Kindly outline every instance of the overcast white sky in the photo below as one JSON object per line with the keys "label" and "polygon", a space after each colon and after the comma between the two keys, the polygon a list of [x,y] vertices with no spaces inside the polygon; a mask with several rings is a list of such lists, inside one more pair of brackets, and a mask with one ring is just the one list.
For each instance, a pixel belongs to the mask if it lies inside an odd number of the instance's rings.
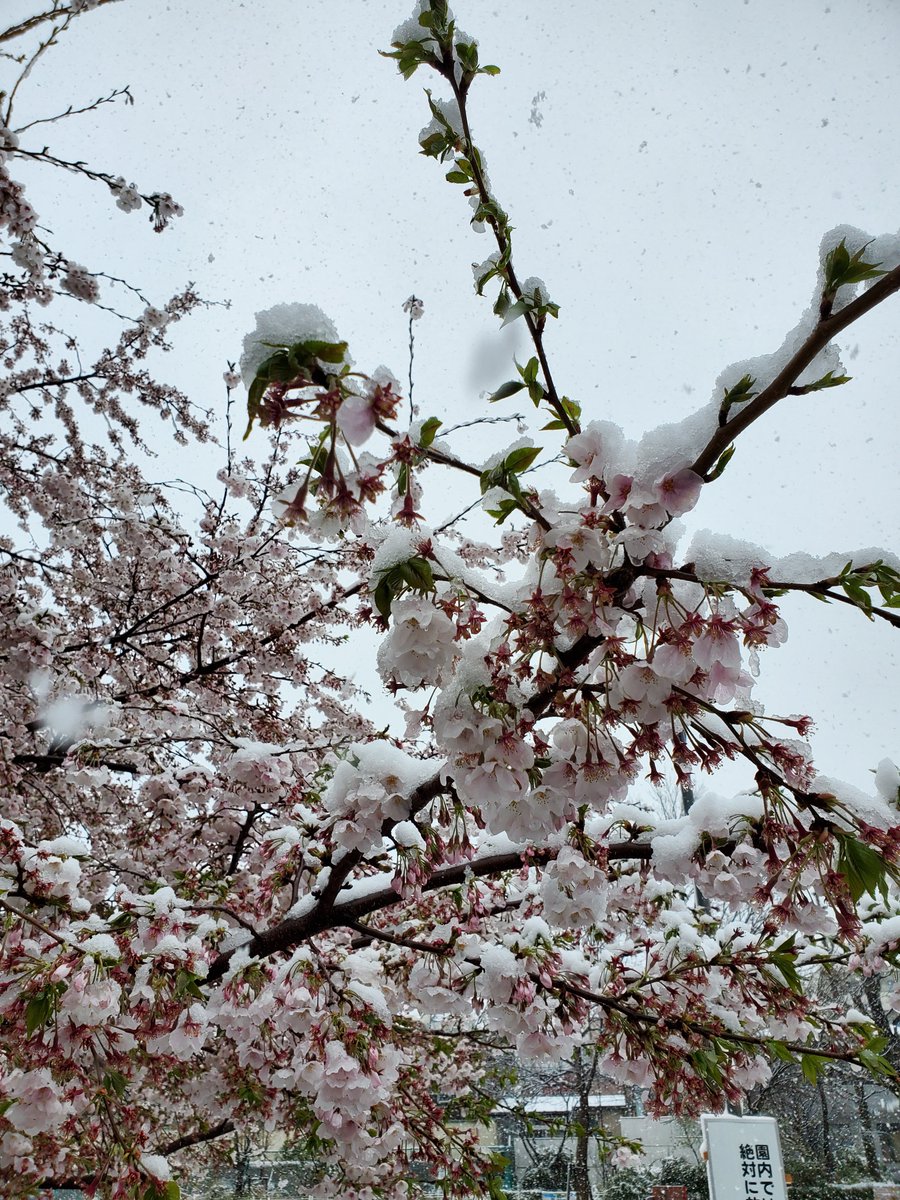
{"label": "overcast white sky", "polygon": [[[616,419],[631,437],[705,403],[726,364],[776,349],[811,298],[821,234],[842,222],[879,234],[899,228],[900,6],[893,0],[563,0],[490,4],[460,0],[456,17],[503,73],[474,87],[469,112],[498,196],[512,214],[518,274],[543,276],[562,312],[546,338],[558,387],[583,403],[586,418]],[[488,301],[474,298],[470,263],[484,259],[494,244],[469,230],[465,201],[434,163],[417,155],[416,135],[428,118],[421,85],[442,89],[436,75],[403,83],[391,62],[377,57],[409,7],[380,0],[194,0],[189,4],[128,0],[86,14],[34,76],[19,105],[16,125],[130,83],[136,102],[33,132],[32,140],[136,181],[142,191],[170,190],[186,209],[174,229],[156,237],[141,214],[122,215],[100,190],[42,169],[28,175],[37,211],[51,213],[55,242],[77,261],[132,278],[161,301],[186,281],[233,306],[204,313],[180,328],[165,374],[211,404],[219,401],[224,360],[235,357],[256,310],[287,299],[317,303],[332,317],[361,367],[387,365],[406,378],[406,323],[399,306],[412,291],[425,299],[427,316],[417,326],[416,391],[424,413],[455,422],[481,414],[480,394],[509,376],[514,342],[498,336]],[[692,522],[764,544],[779,556],[801,548],[817,554],[875,544],[899,551],[897,379],[900,375],[900,299],[894,299],[847,335],[845,363],[853,384],[784,404],[742,438],[726,475],[705,493]],[[867,770],[886,754],[898,759],[898,635],[851,610],[809,602],[786,605],[791,641],[766,658],[758,694],[771,711],[809,711],[818,719],[817,759],[822,770],[867,786]],[[10,20],[36,10],[24,0],[6,0]]]}

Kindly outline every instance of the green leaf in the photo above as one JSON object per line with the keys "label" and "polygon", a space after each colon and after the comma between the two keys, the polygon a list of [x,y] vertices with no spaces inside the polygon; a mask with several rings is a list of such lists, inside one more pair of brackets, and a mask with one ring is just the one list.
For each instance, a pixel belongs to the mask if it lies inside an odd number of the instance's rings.
{"label": "green leaf", "polygon": [[793,1064],[795,1060],[794,1056],[784,1043],[776,1040],[766,1043],[773,1056],[786,1063]]}
{"label": "green leaf", "polygon": [[733,456],[736,447],[734,442],[725,449],[712,470],[706,477],[706,482],[710,482],[720,477]]}
{"label": "green leaf", "polygon": [[333,343],[319,340],[311,340],[294,344],[290,349],[300,362],[312,358],[331,364],[339,364],[344,361],[348,347],[348,342]]}
{"label": "green leaf", "polygon": [[896,1078],[897,1073],[891,1063],[882,1055],[870,1049],[866,1048],[859,1052],[858,1058],[860,1063],[873,1074],[894,1077]]}
{"label": "green leaf", "polygon": [[376,587],[374,594],[374,601],[379,613],[385,621],[389,621],[391,612],[391,606],[394,595],[393,590],[387,580],[383,578]]}
{"label": "green leaf", "polygon": [[753,390],[756,382],[755,378],[746,373],[731,389],[725,389],[719,412],[719,425],[723,427],[727,422],[728,413],[733,405],[745,403],[758,394]]}
{"label": "green leaf", "polygon": [[488,399],[488,403],[494,403],[507,398],[519,392],[525,388],[526,384],[518,381],[510,381],[500,386]]}
{"label": "green leaf", "polygon": [[179,1184],[173,1180],[164,1182],[151,1181],[143,1193],[141,1200],[181,1200],[181,1194]]}
{"label": "green leaf", "polygon": [[407,584],[410,589],[419,592],[433,592],[435,588],[432,570],[430,565],[425,559],[414,557],[399,565],[398,569],[402,580]]}
{"label": "green leaf", "polygon": [[487,510],[488,515],[494,518],[497,525],[502,525],[508,518],[513,513],[520,510],[519,504],[513,499],[505,499],[500,501],[496,509]]}
{"label": "green leaf", "polygon": [[852,377],[845,375],[835,375],[834,371],[830,371],[818,380],[810,384],[802,385],[802,389],[804,393],[812,392],[842,385],[850,382]]}
{"label": "green leaf", "polygon": [[478,59],[477,44],[461,41],[456,43],[455,48],[457,56],[465,71],[472,75],[476,74],[478,67]]}
{"label": "green leaf", "polygon": [[120,1097],[124,1094],[128,1086],[128,1080],[121,1072],[111,1069],[103,1075],[103,1086],[109,1091]]}
{"label": "green leaf", "polygon": [[382,574],[373,595],[375,605],[384,620],[389,621],[391,613],[392,601],[405,591],[410,590],[420,594],[432,593],[436,590],[431,564],[422,556],[414,556],[385,570]]}
{"label": "green leaf", "polygon": [[521,447],[511,452],[505,459],[503,465],[504,470],[513,474],[519,474],[526,470],[530,467],[540,453],[540,447]]}
{"label": "green leaf", "polygon": [[525,384],[530,385],[536,381],[539,368],[539,362],[536,357],[532,357],[524,367],[522,367],[516,364],[520,374]]}
{"label": "green leaf", "polygon": [[825,278],[825,296],[832,298],[839,288],[879,277],[888,272],[880,269],[880,263],[867,262],[863,256],[869,244],[868,242],[851,256],[846,247],[844,238],[826,257],[824,270]]}
{"label": "green leaf", "polygon": [[48,998],[43,993],[31,998],[26,1007],[26,1033],[29,1038],[39,1029],[43,1027],[49,1020],[53,1010]]}
{"label": "green leaf", "polygon": [[882,856],[870,846],[858,840],[851,835],[836,831],[839,847],[837,869],[846,879],[852,899],[856,902],[866,893],[873,897],[880,893],[886,900],[888,892],[887,864]]}
{"label": "green leaf", "polygon": [[820,1075],[824,1072],[828,1065],[828,1060],[819,1056],[812,1054],[802,1054],[800,1059],[801,1069],[804,1079],[813,1086],[815,1086]]}
{"label": "green leaf", "polygon": [[67,985],[63,981],[49,983],[28,1000],[25,1011],[26,1033],[30,1037],[38,1030],[47,1025],[56,1014],[60,998],[67,989]]}
{"label": "green leaf", "polygon": [[690,1062],[698,1076],[708,1082],[718,1087],[722,1085],[722,1076],[717,1055],[713,1051],[703,1050],[696,1050],[689,1055]]}
{"label": "green leaf", "polygon": [[442,421],[435,417],[430,417],[422,425],[420,433],[419,445],[424,448],[428,448],[433,444],[437,431],[442,426]]}
{"label": "green leaf", "polygon": [[502,466],[489,468],[482,472],[480,479],[480,489],[482,495],[486,494],[489,490],[495,487],[504,487],[506,480],[506,474]]}
{"label": "green leaf", "polygon": [[479,73],[486,74],[493,76],[500,74],[500,68],[495,65],[486,65],[479,68]]}
{"label": "green leaf", "polygon": [[174,992],[176,997],[180,998],[189,995],[194,998],[202,1000],[207,999],[199,987],[197,981],[197,977],[191,972],[183,968],[178,970],[176,975]]}
{"label": "green leaf", "polygon": [[525,299],[521,299],[512,304],[506,311],[506,312],[500,328],[504,328],[526,313],[532,307]]}
{"label": "green leaf", "polygon": [[471,182],[471,176],[460,170],[455,170],[455,169],[446,173],[445,177],[447,181],[456,184],[466,184]]}
{"label": "green leaf", "polygon": [[803,992],[802,982],[794,962],[794,956],[789,954],[776,953],[769,955],[769,961],[779,972],[792,992],[801,996]]}
{"label": "green leaf", "polygon": [[253,425],[259,413],[260,403],[269,382],[257,374],[248,390],[248,399],[247,403],[248,423],[243,439],[246,441],[252,431]]}

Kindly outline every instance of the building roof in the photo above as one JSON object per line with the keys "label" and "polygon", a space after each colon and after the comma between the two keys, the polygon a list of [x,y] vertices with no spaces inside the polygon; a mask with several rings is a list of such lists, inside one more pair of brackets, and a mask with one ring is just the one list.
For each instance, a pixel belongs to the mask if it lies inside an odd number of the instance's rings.
{"label": "building roof", "polygon": [[[515,1096],[506,1097],[494,1110],[494,1114],[512,1110],[516,1110],[537,1114],[569,1114],[578,1109],[579,1099],[577,1095],[539,1095],[526,1100]],[[626,1103],[624,1094],[616,1093],[612,1094],[595,1094],[588,1097],[589,1108],[624,1108]]]}

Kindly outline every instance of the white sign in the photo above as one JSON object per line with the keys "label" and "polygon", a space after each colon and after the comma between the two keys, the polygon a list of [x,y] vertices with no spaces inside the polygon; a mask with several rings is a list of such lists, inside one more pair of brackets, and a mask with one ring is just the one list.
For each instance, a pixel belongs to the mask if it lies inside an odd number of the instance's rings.
{"label": "white sign", "polygon": [[757,1116],[746,1117],[702,1115],[701,1123],[707,1156],[707,1170],[711,1200],[787,1200],[784,1168],[776,1118]]}

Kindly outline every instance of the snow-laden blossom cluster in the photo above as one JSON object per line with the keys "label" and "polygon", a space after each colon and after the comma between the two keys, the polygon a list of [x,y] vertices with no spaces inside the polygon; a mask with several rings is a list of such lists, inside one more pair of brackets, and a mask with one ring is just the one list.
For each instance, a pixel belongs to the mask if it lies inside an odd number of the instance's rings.
{"label": "snow-laden blossom cluster", "polygon": [[[727,371],[700,415],[634,442],[557,391],[543,335],[557,308],[543,282],[514,273],[510,229],[469,132],[466,97],[476,75],[493,73],[440,0],[421,0],[391,50],[402,72],[436,69],[451,93],[433,101],[421,148],[449,170],[498,249],[476,269],[476,288],[496,287],[496,315],[525,325],[535,351],[493,400],[528,393],[536,428],[478,463],[465,460],[438,415],[417,415],[394,374],[357,367],[332,318],[303,300],[265,310],[224,376],[228,414],[246,386],[248,442],[236,452],[234,432],[149,375],[143,362],[199,300],[191,293],[142,310],[92,364],[34,310],[60,292],[95,301],[97,277],[45,244],[22,187],[7,174],[20,149],[14,129],[0,129],[0,222],[15,272],[4,277],[0,473],[9,523],[0,540],[0,774],[5,796],[0,822],[0,1172],[11,1198],[53,1186],[81,1186],[112,1199],[170,1200],[198,1155],[227,1155],[233,1137],[292,1129],[316,1161],[309,1195],[369,1200],[415,1196],[423,1165],[453,1197],[486,1193],[498,1169],[480,1139],[498,1049],[550,1062],[592,1046],[606,1076],[643,1090],[651,1112],[706,1110],[767,1079],[767,1053],[886,1066],[865,1014],[819,999],[806,983],[819,964],[840,958],[867,978],[892,969],[900,952],[900,771],[884,757],[868,792],[817,773],[806,715],[766,713],[760,663],[788,637],[778,598],[796,589],[897,625],[898,561],[880,551],[802,564],[704,534],[685,548],[678,519],[705,504],[743,429],[786,395],[842,383],[832,336],[900,286],[891,241],[878,261],[854,230],[826,238],[814,303],[778,354]],[[146,426],[159,418],[194,452],[219,434],[214,470],[190,476],[189,495],[149,480],[137,464]],[[403,720],[373,723],[366,697],[334,668],[331,648],[347,640],[372,662]],[[181,212],[167,192],[144,196],[122,176],[93,174],[126,213],[147,204],[156,228]],[[491,534],[469,537],[435,516],[449,487],[461,487]],[[730,796],[705,783],[725,761],[744,763],[746,787]],[[665,816],[651,789],[669,780],[683,802]],[[412,328],[422,304],[412,296],[402,308]]]}

